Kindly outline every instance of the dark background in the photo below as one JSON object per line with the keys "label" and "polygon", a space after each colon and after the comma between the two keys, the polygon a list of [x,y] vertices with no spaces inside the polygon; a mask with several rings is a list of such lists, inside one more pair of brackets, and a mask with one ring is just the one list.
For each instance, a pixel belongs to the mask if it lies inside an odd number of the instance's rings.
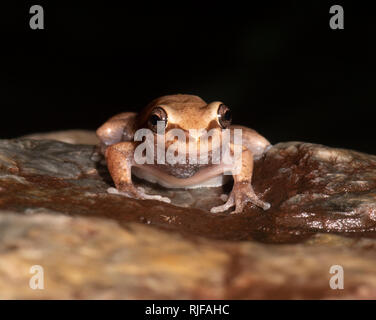
{"label": "dark background", "polygon": [[[165,94],[186,93],[200,95],[205,101],[222,100],[233,109],[234,122],[255,128],[273,143],[291,140],[306,141],[376,153],[375,135],[375,81],[374,64],[376,35],[375,18],[367,3],[336,1],[304,1],[274,3],[267,1],[258,4],[248,1],[248,6],[235,3],[205,2],[197,3],[180,1],[173,4],[140,2],[136,5],[116,5],[107,1],[100,4],[54,1],[37,1],[20,3],[1,11],[0,99],[1,113],[0,138],[9,138],[35,132],[78,128],[95,129],[111,116],[122,111],[139,110],[154,98]],[[32,4],[42,4],[45,12],[45,30],[30,30],[29,25],[29,9]],[[329,7],[335,4],[343,5],[345,16],[345,30],[330,30],[329,25]]]}

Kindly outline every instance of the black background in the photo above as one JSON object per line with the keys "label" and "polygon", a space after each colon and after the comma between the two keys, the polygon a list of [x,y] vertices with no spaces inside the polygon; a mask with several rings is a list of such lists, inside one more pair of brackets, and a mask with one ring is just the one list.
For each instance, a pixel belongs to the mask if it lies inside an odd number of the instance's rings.
{"label": "black background", "polygon": [[[376,35],[375,18],[367,3],[336,1],[249,2],[241,5],[234,2],[189,2],[179,1],[174,3],[140,2],[122,6],[108,1],[102,3],[55,1],[36,1],[32,3],[17,1],[17,5],[2,7],[0,26],[1,47],[0,64],[1,115],[0,138],[10,138],[34,132],[79,128],[95,129],[111,116],[118,112],[139,110],[154,98],[165,94],[186,93],[199,95],[206,101],[221,100],[232,108],[235,123],[249,126],[257,130],[273,143],[292,140],[306,141],[376,153],[375,135],[375,81],[374,64]],[[42,4],[45,12],[45,30],[31,30],[29,26],[29,9],[32,4]],[[329,26],[329,7],[335,4],[343,5],[345,15],[345,30],[332,30]]]}

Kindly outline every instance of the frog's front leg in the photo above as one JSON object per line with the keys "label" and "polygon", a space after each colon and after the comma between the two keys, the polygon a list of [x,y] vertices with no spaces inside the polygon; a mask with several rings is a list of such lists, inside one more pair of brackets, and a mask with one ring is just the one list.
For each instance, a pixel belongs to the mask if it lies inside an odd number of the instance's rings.
{"label": "frog's front leg", "polygon": [[266,210],[270,208],[270,204],[259,199],[255,193],[252,187],[251,182],[253,170],[253,155],[251,151],[245,148],[244,148],[242,152],[242,157],[240,157],[236,160],[235,167],[240,166],[239,174],[236,172],[233,174],[234,184],[233,188],[227,201],[225,204],[217,207],[213,207],[211,210],[212,213],[222,212],[227,210],[235,205],[235,210],[230,213],[238,213],[242,212],[246,204],[250,202],[263,209]]}
{"label": "frog's front leg", "polygon": [[117,189],[111,187],[107,190],[109,193],[122,195],[127,197],[146,200],[157,200],[169,203],[171,202],[169,198],[158,195],[150,195],[145,193],[143,188],[140,187],[136,188],[132,181],[132,173],[131,168],[135,165],[134,158],[135,145],[134,142],[121,142],[107,148],[105,154],[109,171]]}

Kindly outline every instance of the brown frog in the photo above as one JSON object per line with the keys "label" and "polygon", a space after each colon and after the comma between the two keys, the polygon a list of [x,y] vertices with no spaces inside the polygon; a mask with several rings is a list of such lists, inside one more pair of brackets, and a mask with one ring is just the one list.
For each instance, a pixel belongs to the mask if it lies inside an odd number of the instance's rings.
{"label": "brown frog", "polygon": [[[132,174],[138,177],[168,188],[191,188],[220,186],[227,182],[228,173],[233,176],[234,183],[233,188],[226,202],[222,205],[211,209],[212,213],[223,212],[235,206],[233,213],[240,213],[248,201],[265,210],[270,209],[270,204],[261,200],[255,193],[251,184],[253,169],[254,158],[260,157],[271,145],[265,138],[252,129],[240,126],[231,125],[231,110],[219,100],[208,104],[198,96],[181,94],[165,96],[155,99],[140,113],[127,112],[119,114],[111,118],[96,131],[101,143],[101,151],[105,156],[108,168],[116,187],[107,191],[138,199],[150,199],[171,202],[168,198],[157,195],[146,194],[143,188],[137,187],[132,183]],[[158,160],[156,154],[162,155],[175,143],[179,151],[183,150],[184,159],[175,163],[149,161],[142,163],[136,160],[137,147],[144,142],[136,138],[139,129],[148,129],[155,139],[152,144],[158,151],[152,155],[152,160]],[[232,155],[235,149],[240,146],[241,157],[236,158],[232,164],[213,160],[214,151],[224,146],[222,140],[212,140],[223,135],[224,128],[232,132],[237,129],[242,131],[241,141],[236,143],[233,139],[225,141]],[[199,154],[201,143],[204,137],[213,143],[207,143],[208,149],[208,162],[192,161],[188,153]],[[180,130],[187,139],[182,142],[174,137],[167,138],[176,129]],[[164,136],[157,132],[159,128],[164,128]],[[157,141],[163,141],[161,148]],[[212,141],[221,141],[219,144]]]}

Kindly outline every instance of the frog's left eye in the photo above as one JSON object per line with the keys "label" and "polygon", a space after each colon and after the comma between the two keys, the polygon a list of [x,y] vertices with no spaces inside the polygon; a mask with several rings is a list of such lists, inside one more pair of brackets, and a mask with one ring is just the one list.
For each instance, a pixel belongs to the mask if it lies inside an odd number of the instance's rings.
{"label": "frog's left eye", "polygon": [[231,125],[232,117],[232,116],[230,108],[223,104],[220,104],[219,108],[218,109],[218,120],[222,128],[227,128]]}
{"label": "frog's left eye", "polygon": [[156,133],[157,133],[157,127],[158,121],[163,121],[164,123],[164,127],[168,126],[167,125],[167,114],[164,109],[163,109],[160,107],[156,107],[151,113],[148,120],[148,127],[153,131]]}

